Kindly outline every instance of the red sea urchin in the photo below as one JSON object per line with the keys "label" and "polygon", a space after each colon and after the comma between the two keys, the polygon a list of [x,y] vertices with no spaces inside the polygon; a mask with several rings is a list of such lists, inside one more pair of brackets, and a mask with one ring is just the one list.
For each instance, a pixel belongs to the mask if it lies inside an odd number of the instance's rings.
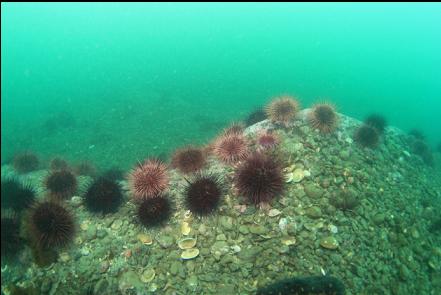
{"label": "red sea urchin", "polygon": [[250,203],[252,203],[256,205],[262,202],[269,202],[278,195],[282,193],[284,186],[284,177],[280,165],[272,158],[261,153],[254,153],[243,162],[238,168],[235,173],[234,179],[236,188],[238,189],[239,194],[248,199]]}
{"label": "red sea urchin", "polygon": [[322,133],[330,133],[336,129],[338,121],[338,118],[334,108],[331,104],[324,103],[320,103],[315,105],[308,114],[308,120],[310,124],[314,129],[318,129]]}
{"label": "red sea urchin", "polygon": [[27,224],[28,229],[32,242],[41,249],[61,248],[67,245],[73,240],[75,233],[75,224],[73,215],[63,206],[60,203],[51,201],[43,201],[45,202],[38,203],[31,209]]}
{"label": "red sea urchin", "polygon": [[242,133],[230,132],[231,133],[226,133],[222,135],[218,138],[214,144],[213,150],[215,155],[223,162],[227,164],[232,164],[237,162],[246,158],[248,154],[248,143],[246,137]]}
{"label": "red sea urchin", "polygon": [[141,201],[141,200],[157,196],[157,195],[162,193],[169,185],[169,177],[167,171],[167,167],[164,163],[157,159],[148,159],[141,163],[133,169],[128,178],[129,186],[131,193],[136,201]]}
{"label": "red sea urchin", "polygon": [[181,172],[187,174],[196,172],[200,170],[205,166],[206,160],[206,156],[204,151],[198,148],[192,147],[185,147],[187,148],[180,149],[175,152],[172,159],[172,166],[176,168]]}
{"label": "red sea urchin", "polygon": [[266,109],[267,115],[272,122],[282,124],[286,126],[295,116],[299,109],[299,104],[297,100],[292,97],[287,95],[282,95],[284,96],[277,97],[270,102]]}
{"label": "red sea urchin", "polygon": [[158,196],[142,200],[139,205],[137,211],[137,215],[140,222],[146,227],[156,226],[160,225],[170,218],[171,212],[171,205],[167,195]]}
{"label": "red sea urchin", "polygon": [[198,175],[193,181],[189,182],[185,190],[185,202],[188,209],[192,212],[199,215],[207,215],[215,211],[219,204],[223,194],[223,190],[220,179],[216,176],[212,175]]}
{"label": "red sea urchin", "polygon": [[49,174],[45,180],[45,187],[50,192],[50,196],[61,199],[65,199],[70,197],[76,192],[78,184],[76,177],[70,170],[63,169],[65,170],[57,170],[53,171]]}
{"label": "red sea urchin", "polygon": [[258,147],[264,150],[268,150],[276,147],[280,142],[280,140],[278,136],[274,133],[270,131],[263,131],[258,133],[256,142],[257,140]]}

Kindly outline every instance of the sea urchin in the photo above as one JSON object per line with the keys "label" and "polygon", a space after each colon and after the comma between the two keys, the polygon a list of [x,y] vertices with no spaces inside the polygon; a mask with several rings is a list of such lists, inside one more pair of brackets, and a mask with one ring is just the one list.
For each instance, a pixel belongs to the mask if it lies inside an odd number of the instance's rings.
{"label": "sea urchin", "polygon": [[175,152],[172,159],[172,166],[176,168],[183,173],[187,174],[196,172],[202,169],[205,165],[206,159],[204,151],[198,148],[192,147],[185,147],[187,148],[180,149]]}
{"label": "sea urchin", "polygon": [[137,211],[137,215],[140,222],[146,227],[156,226],[160,225],[167,220],[168,220],[171,214],[171,204],[166,195],[161,195],[163,196],[158,196],[142,200],[139,205]]}
{"label": "sea urchin", "polygon": [[17,154],[14,158],[13,162],[13,166],[17,172],[21,173],[27,173],[38,169],[39,165],[39,160],[37,156],[33,153],[29,152],[25,152],[23,153]]}
{"label": "sea urchin", "polygon": [[362,125],[355,130],[354,137],[355,141],[363,147],[374,148],[378,145],[379,141],[379,134],[376,128],[373,127],[368,125]]}
{"label": "sea urchin", "polygon": [[330,133],[336,129],[338,121],[338,118],[333,106],[329,104],[325,103],[319,103],[321,104],[316,104],[308,114],[308,120],[313,128],[318,130],[322,133]]}
{"label": "sea urchin", "polygon": [[27,208],[32,205],[35,200],[36,194],[35,190],[29,185],[25,185],[15,178],[8,178],[1,181],[1,209],[7,209],[9,208],[15,211],[20,211]]}
{"label": "sea urchin", "polygon": [[279,138],[274,132],[268,131],[262,131],[264,132],[259,132],[257,136],[257,140],[258,147],[264,150],[268,150],[274,148],[280,143],[280,139]]}
{"label": "sea urchin", "polygon": [[262,202],[269,202],[278,195],[282,193],[284,186],[284,177],[280,165],[272,158],[261,153],[255,153],[246,159],[238,168],[235,173],[234,179],[236,188],[238,189],[239,194],[243,196],[249,200],[249,202],[257,205]]}
{"label": "sea urchin", "polygon": [[131,193],[136,201],[140,201],[144,199],[154,197],[161,193],[168,187],[169,181],[169,177],[167,171],[167,167],[164,163],[159,160],[155,159],[149,159],[141,163],[136,167],[132,171],[129,176],[128,180]]}
{"label": "sea urchin", "polygon": [[52,201],[45,201],[35,205],[31,210],[28,220],[28,229],[31,239],[35,245],[42,249],[60,248],[69,244],[73,239],[75,232],[75,227],[74,218],[70,211],[69,211],[63,206],[60,203]]}
{"label": "sea urchin", "polygon": [[24,245],[22,240],[19,234],[20,228],[20,224],[19,219],[15,216],[9,216],[5,217],[1,216],[1,257],[3,263],[3,259],[12,260],[18,253]]}
{"label": "sea urchin", "polygon": [[118,207],[121,205],[123,196],[120,185],[116,181],[116,180],[105,177],[100,177],[94,181],[87,191],[84,197],[86,207],[92,212],[96,212],[109,213],[117,211]]}
{"label": "sea urchin", "polygon": [[70,197],[76,192],[78,184],[76,177],[70,170],[64,169],[62,170],[55,170],[50,173],[45,180],[45,185],[51,196],[61,199],[65,199]]}
{"label": "sea urchin", "polygon": [[378,132],[379,134],[383,134],[385,129],[387,125],[386,119],[382,116],[378,114],[372,114],[366,118],[364,122],[365,124],[375,128]]}
{"label": "sea urchin", "polygon": [[295,116],[299,109],[299,104],[297,100],[292,97],[287,95],[282,95],[284,96],[277,97],[270,102],[266,109],[267,114],[271,121],[285,125],[287,125]]}
{"label": "sea urchin", "polygon": [[185,202],[188,209],[192,212],[198,215],[207,215],[213,212],[218,206],[220,202],[221,198],[223,194],[223,190],[220,179],[216,176],[212,175],[198,175],[193,181],[189,182],[185,190]]}
{"label": "sea urchin", "polygon": [[248,154],[248,143],[244,135],[240,133],[227,133],[222,135],[218,138],[214,144],[213,150],[215,155],[223,162],[227,164],[232,164],[237,162],[246,158]]}

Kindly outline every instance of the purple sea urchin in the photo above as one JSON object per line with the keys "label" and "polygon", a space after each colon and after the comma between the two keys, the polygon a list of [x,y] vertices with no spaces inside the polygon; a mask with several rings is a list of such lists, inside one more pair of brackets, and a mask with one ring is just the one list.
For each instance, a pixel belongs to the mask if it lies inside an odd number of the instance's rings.
{"label": "purple sea urchin", "polygon": [[185,190],[185,202],[188,209],[192,212],[198,215],[207,215],[215,211],[219,204],[223,194],[223,190],[222,185],[220,180],[217,176],[213,175],[198,175],[195,179],[189,182]]}
{"label": "purple sea urchin", "polygon": [[281,167],[274,159],[261,153],[254,153],[243,162],[237,169],[234,177],[235,185],[238,190],[239,194],[248,199],[250,203],[257,204],[264,202],[268,202],[283,192],[284,184],[284,179]]}

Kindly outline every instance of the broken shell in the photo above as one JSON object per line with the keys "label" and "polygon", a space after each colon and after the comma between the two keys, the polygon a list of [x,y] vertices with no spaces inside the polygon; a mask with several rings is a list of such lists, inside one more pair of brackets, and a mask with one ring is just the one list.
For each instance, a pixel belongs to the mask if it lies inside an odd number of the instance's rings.
{"label": "broken shell", "polygon": [[287,183],[291,183],[293,180],[293,172],[290,172],[286,174],[285,177],[286,178],[285,182]]}
{"label": "broken shell", "polygon": [[183,223],[182,221],[181,228],[181,233],[184,235],[189,235],[190,231],[191,231],[191,227],[190,227],[189,223],[184,221]]}
{"label": "broken shell", "polygon": [[277,216],[281,214],[281,211],[277,209],[271,209],[270,211],[269,209],[268,215],[269,217],[273,217]]}
{"label": "broken shell", "polygon": [[153,242],[152,237],[150,235],[142,233],[143,234],[138,234],[137,237],[143,244],[147,245],[151,245]]}
{"label": "broken shell", "polygon": [[282,238],[282,244],[283,244],[287,246],[294,245],[296,244],[296,240],[295,237],[286,237]]}
{"label": "broken shell", "polygon": [[153,269],[147,269],[142,273],[141,277],[141,281],[145,283],[149,283],[150,282],[154,279],[155,275],[155,270]]}
{"label": "broken shell", "polygon": [[327,236],[329,237],[325,237],[320,240],[320,245],[324,248],[333,250],[338,248],[338,244],[337,240],[333,237],[331,236]]}
{"label": "broken shell", "polygon": [[196,244],[197,240],[194,238],[185,238],[178,241],[178,244],[179,248],[184,250],[187,249],[193,248]]}
{"label": "broken shell", "polygon": [[190,220],[192,216],[192,212],[189,210],[187,210],[184,214],[184,220]]}
{"label": "broken shell", "polygon": [[182,259],[187,260],[192,259],[198,256],[199,254],[199,249],[195,248],[190,248],[192,249],[187,249],[182,252],[181,257]]}

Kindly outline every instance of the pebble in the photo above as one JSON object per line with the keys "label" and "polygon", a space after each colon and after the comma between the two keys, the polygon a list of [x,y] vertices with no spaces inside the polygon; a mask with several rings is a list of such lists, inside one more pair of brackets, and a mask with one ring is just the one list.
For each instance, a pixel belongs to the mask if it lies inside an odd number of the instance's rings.
{"label": "pebble", "polygon": [[233,219],[231,217],[227,216],[222,216],[219,221],[221,226],[225,229],[228,230],[234,229],[233,228]]}
{"label": "pebble", "polygon": [[111,228],[114,230],[119,230],[117,229],[121,228],[122,224],[123,223],[121,219],[117,219],[112,223]]}
{"label": "pebble", "polygon": [[309,183],[305,185],[304,190],[307,196],[313,199],[317,199],[321,197],[323,195],[324,191],[320,188],[311,183]]}
{"label": "pebble", "polygon": [[280,215],[282,212],[280,210],[276,209],[271,209],[270,211],[269,209],[268,216],[270,217],[274,217]]}
{"label": "pebble", "polygon": [[72,206],[72,207],[76,208],[80,206],[82,202],[82,198],[79,196],[73,196],[70,201],[70,202]]}
{"label": "pebble", "polygon": [[101,261],[100,268],[100,273],[106,273],[110,266],[110,263],[106,260],[102,262]]}
{"label": "pebble", "polygon": [[325,237],[320,240],[320,245],[324,248],[333,250],[338,248],[338,244],[337,240],[333,237],[331,236],[327,236],[329,237]]}
{"label": "pebble", "polygon": [[308,217],[315,219],[320,218],[322,215],[322,213],[320,208],[316,206],[312,206],[312,207],[307,208],[305,212]]}
{"label": "pebble", "polygon": [[161,247],[166,248],[168,248],[172,246],[174,242],[174,241],[173,237],[165,235],[161,235],[156,238],[156,239],[161,246]]}
{"label": "pebble", "polygon": [[254,234],[263,235],[267,233],[268,233],[268,229],[261,225],[252,225],[248,227],[249,231]]}
{"label": "pebble", "polygon": [[245,235],[249,233],[249,231],[248,227],[244,225],[240,225],[238,229],[240,233]]}

